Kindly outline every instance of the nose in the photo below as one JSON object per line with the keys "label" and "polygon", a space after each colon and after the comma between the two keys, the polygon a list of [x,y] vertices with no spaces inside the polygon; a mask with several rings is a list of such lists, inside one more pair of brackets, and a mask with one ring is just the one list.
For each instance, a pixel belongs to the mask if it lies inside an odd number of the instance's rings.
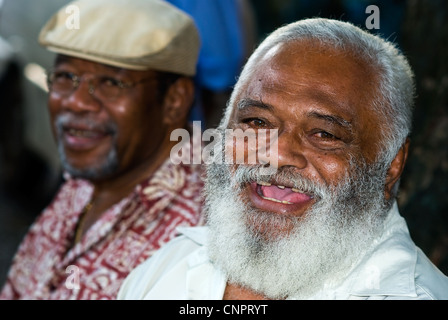
{"label": "nose", "polygon": [[70,110],[74,112],[95,112],[99,111],[101,107],[101,103],[94,95],[94,88],[90,81],[86,80],[80,82],[78,86],[73,89],[73,92],[64,99],[63,98],[62,105],[63,107]]}
{"label": "nose", "polygon": [[283,132],[279,134],[278,141],[278,167],[290,166],[294,167],[298,169],[304,169],[307,165],[307,159],[304,153],[304,145],[302,137],[296,133],[292,132]]}
{"label": "nose", "polygon": [[277,130],[269,130],[269,134],[262,136],[258,135],[257,156],[260,164],[264,164],[272,170],[273,169],[284,167],[294,167],[298,169],[304,169],[307,165],[307,159],[304,152],[303,140],[298,133],[290,132],[280,132]]}

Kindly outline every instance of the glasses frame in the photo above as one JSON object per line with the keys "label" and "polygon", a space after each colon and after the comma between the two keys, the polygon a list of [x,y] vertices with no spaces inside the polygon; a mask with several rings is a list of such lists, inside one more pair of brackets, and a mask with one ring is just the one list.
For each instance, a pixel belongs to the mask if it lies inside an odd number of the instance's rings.
{"label": "glasses frame", "polygon": [[[83,79],[86,75],[79,76],[73,72],[65,71],[61,71],[51,70],[46,72],[46,77],[48,90],[61,94],[64,96],[68,96],[72,94],[77,90],[82,81],[86,81]],[[133,88],[140,84],[147,82],[151,80],[158,81],[158,78],[153,77],[149,77],[141,79],[137,81],[131,82],[125,82],[121,80],[117,79],[112,76],[98,75],[92,75],[89,77],[88,84],[89,86],[88,93],[100,100],[115,100],[124,94],[120,92],[120,93],[113,97],[104,96],[100,94],[102,97],[95,96],[96,89],[101,78],[106,79],[110,79],[114,81],[121,90]],[[69,74],[72,85],[71,91],[63,92],[59,91],[52,88],[54,82],[54,78],[57,73],[61,73]]]}

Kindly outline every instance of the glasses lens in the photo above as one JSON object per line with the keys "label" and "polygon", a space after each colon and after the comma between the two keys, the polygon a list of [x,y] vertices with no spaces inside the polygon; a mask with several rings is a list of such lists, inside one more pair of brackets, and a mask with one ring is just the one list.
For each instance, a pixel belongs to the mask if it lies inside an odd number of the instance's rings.
{"label": "glasses lens", "polygon": [[49,87],[51,90],[59,93],[64,94],[70,93],[73,89],[74,88],[74,84],[77,80],[77,76],[69,72],[60,71],[62,72],[54,72],[50,73],[49,78],[48,76]]}
{"label": "glasses lens", "polygon": [[99,77],[97,80],[95,88],[95,92],[98,98],[102,99],[103,100],[113,100],[119,97],[122,93],[123,89],[125,86],[122,81],[109,77]]}
{"label": "glasses lens", "polygon": [[64,95],[68,95],[72,93],[82,81],[87,81],[89,86],[89,93],[93,94],[97,98],[104,101],[112,101],[122,96],[125,90],[147,81],[155,79],[148,78],[132,83],[133,82],[126,83],[112,77],[106,76],[88,77],[91,79],[84,78],[84,75],[81,79],[76,75],[70,72],[64,71],[56,71],[48,74],[47,80],[49,89],[54,92]]}

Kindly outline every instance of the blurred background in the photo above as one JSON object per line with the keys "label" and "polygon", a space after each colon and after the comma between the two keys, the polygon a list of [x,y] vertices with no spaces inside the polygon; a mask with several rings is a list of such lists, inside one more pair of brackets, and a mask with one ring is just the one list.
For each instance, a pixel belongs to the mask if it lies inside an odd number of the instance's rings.
{"label": "blurred background", "polygon": [[[373,11],[365,12],[368,5],[376,5],[379,10],[379,28],[370,30],[396,43],[407,56],[416,74],[417,96],[410,157],[402,178],[399,204],[402,215],[406,218],[414,241],[443,272],[448,275],[448,2],[444,0],[390,0],[386,1],[340,0],[237,0],[245,4],[240,15],[244,23],[246,56],[269,33],[283,24],[307,17],[326,17],[349,21],[365,29],[368,18],[372,18]],[[0,286],[3,285],[10,262],[17,247],[32,221],[49,202],[61,180],[60,166],[50,127],[46,106],[46,93],[43,89],[44,75],[42,71],[51,67],[54,56],[37,44],[38,32],[51,14],[70,1],[60,0],[0,0]],[[213,111],[216,120],[208,122],[215,125],[221,113],[226,98],[222,98]],[[203,25],[207,25],[207,16],[198,17]],[[220,35],[214,38],[219,41]],[[229,93],[230,87],[224,93]]]}

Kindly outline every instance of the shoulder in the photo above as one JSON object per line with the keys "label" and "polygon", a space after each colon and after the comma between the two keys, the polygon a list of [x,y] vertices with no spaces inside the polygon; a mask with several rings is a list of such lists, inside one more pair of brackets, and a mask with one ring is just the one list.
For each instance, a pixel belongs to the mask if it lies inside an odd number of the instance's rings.
{"label": "shoulder", "polygon": [[389,214],[384,235],[376,244],[372,251],[367,254],[352,274],[353,284],[350,290],[351,295],[359,298],[376,299],[406,299],[425,300],[448,299],[448,279],[413,242],[404,219],[395,207]]}
{"label": "shoulder", "polygon": [[197,254],[199,249],[202,248],[206,241],[207,227],[193,227],[179,228],[181,234],[164,245],[148,259],[134,269],[128,276],[121,287],[117,298],[127,300],[144,299],[147,294],[157,283],[169,281],[171,283],[175,283],[181,281],[178,277],[184,277],[191,261],[191,257]]}
{"label": "shoulder", "polygon": [[448,277],[441,272],[428,258],[423,252],[423,251],[417,248],[417,258],[415,266],[415,283],[416,291],[418,296],[424,299],[439,300],[448,300]]}

